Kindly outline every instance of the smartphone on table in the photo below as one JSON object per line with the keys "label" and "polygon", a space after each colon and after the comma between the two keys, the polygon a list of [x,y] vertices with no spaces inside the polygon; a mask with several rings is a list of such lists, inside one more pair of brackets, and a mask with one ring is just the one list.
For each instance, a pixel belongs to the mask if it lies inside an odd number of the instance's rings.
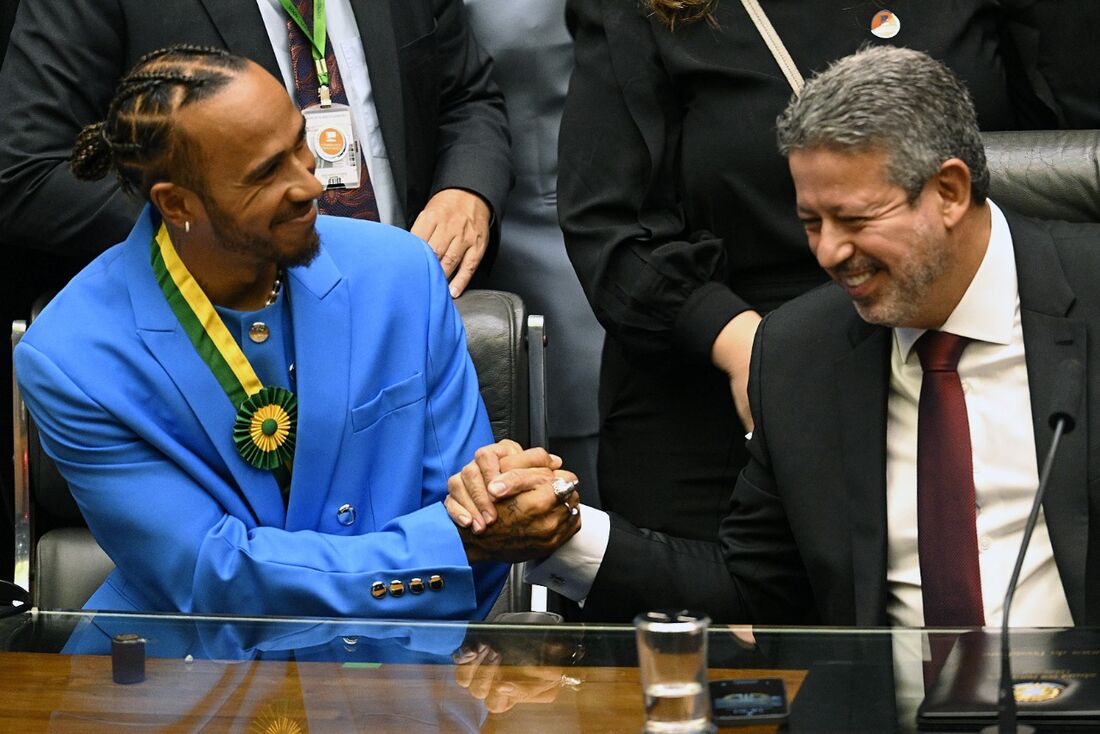
{"label": "smartphone on table", "polygon": [[709,685],[714,724],[721,727],[785,722],[789,715],[785,685],[781,678],[758,678],[756,679],[727,679],[710,681]]}

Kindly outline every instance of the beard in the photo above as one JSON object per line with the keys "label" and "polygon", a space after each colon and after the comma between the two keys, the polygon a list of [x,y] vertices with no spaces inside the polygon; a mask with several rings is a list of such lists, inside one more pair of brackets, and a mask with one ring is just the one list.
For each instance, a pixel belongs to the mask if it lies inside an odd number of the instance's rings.
{"label": "beard", "polygon": [[[234,219],[214,202],[203,197],[203,201],[214,233],[220,245],[227,251],[273,262],[277,267],[284,270],[288,268],[307,265],[314,260],[320,249],[319,237],[315,228],[311,228],[301,242],[291,252],[283,252],[277,248],[272,240],[246,231],[238,225]],[[282,216],[274,222],[275,224],[295,218],[304,212],[298,211]]]}
{"label": "beard", "polygon": [[[954,265],[954,253],[944,238],[938,237],[927,227],[920,227],[914,230],[907,258],[889,270],[890,279],[874,297],[861,300],[854,300],[853,304],[861,318],[869,323],[890,327],[910,325],[921,311],[925,309],[937,281]],[[845,264],[844,269],[859,269],[870,265],[884,270],[882,263],[870,258],[862,258]]]}

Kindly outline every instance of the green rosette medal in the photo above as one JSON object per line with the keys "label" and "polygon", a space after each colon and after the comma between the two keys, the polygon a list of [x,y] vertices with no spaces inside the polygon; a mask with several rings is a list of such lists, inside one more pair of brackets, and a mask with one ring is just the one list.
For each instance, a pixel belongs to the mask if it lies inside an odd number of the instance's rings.
{"label": "green rosette medal", "polygon": [[273,471],[281,486],[288,487],[295,445],[297,421],[297,400],[293,393],[283,388],[263,386],[245,355],[224,324],[211,303],[178,256],[163,223],[152,243],[152,267],[169,304],[199,355],[207,365],[238,412],[231,432],[238,451],[247,463],[260,469]]}
{"label": "green rosette medal", "polygon": [[242,457],[250,464],[259,468],[271,470],[283,465],[289,465],[293,457],[297,411],[296,397],[287,389],[276,387],[266,387],[244,401],[239,408],[233,431],[233,438]]}

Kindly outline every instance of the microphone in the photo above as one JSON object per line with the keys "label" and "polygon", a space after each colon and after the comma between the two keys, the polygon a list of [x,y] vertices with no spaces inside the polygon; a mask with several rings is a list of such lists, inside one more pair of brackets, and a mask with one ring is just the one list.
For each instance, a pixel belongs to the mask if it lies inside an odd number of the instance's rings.
{"label": "microphone", "polygon": [[1059,367],[1058,382],[1055,386],[1055,396],[1052,402],[1050,414],[1048,420],[1050,427],[1057,432],[1059,422],[1063,423],[1063,435],[1069,433],[1074,429],[1076,421],[1076,415],[1081,400],[1085,378],[1084,367],[1078,359],[1070,359],[1062,362]]}
{"label": "microphone", "polygon": [[1081,401],[1085,376],[1083,366],[1078,359],[1068,359],[1059,365],[1048,421],[1054,432],[1050,447],[1042,468],[1040,479],[1031,510],[1025,526],[1023,537],[1003,603],[1001,637],[1001,676],[998,701],[998,724],[982,728],[982,734],[1033,734],[1034,728],[1025,724],[1018,724],[1009,650],[1009,614],[1022,566],[1038,517],[1054,460],[1061,438],[1073,430],[1076,422],[1076,414]]}

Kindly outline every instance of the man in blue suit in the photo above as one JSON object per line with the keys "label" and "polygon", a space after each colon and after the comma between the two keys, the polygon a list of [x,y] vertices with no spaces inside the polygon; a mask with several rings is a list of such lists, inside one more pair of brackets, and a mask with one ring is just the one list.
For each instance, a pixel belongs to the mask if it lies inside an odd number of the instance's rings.
{"label": "man in blue suit", "polygon": [[574,479],[555,459],[525,471],[520,481],[539,488],[517,513],[501,513],[505,527],[477,534],[456,528],[441,505],[448,479],[477,454],[482,460],[507,453],[492,438],[465,341],[438,259],[418,238],[387,225],[317,216],[318,184],[303,118],[275,79],[253,63],[213,48],[176,47],[145,57],[120,85],[105,122],[84,128],[73,152],[73,171],[80,178],[97,178],[114,169],[124,187],[150,201],[127,240],[107,251],[77,276],[35,321],[16,351],[16,370],[29,409],[96,538],[117,567],[86,605],[98,609],[380,617],[461,618],[484,617],[498,593],[507,567],[493,561],[522,558],[507,550],[515,516],[537,524],[548,548],[573,534],[580,520],[549,488],[554,478]]}

